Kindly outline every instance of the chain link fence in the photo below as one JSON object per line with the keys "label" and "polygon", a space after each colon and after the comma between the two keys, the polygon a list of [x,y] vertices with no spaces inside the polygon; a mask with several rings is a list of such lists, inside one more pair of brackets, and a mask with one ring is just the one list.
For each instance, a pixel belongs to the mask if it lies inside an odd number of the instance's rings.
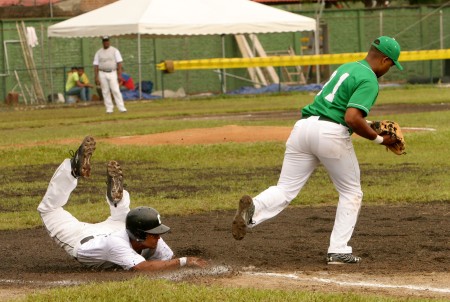
{"label": "chain link fence", "polygon": [[[68,39],[47,37],[47,27],[64,19],[27,19],[24,27],[33,27],[37,43],[31,50],[34,67],[30,68],[25,61],[25,54],[17,26],[17,20],[0,20],[0,102],[16,102],[20,104],[45,104],[56,95],[60,94],[64,95],[67,74],[72,66],[83,66],[90,81],[94,83],[93,58],[95,53],[101,46],[101,38]],[[241,57],[233,36],[212,36],[169,38],[153,38],[143,36],[141,42],[141,62],[139,62],[137,40],[134,36],[112,36],[111,45],[119,49],[123,57],[125,70],[138,85],[139,81],[152,81],[154,91],[183,91],[187,95],[218,93],[234,91],[246,86],[256,86],[251,82],[247,69],[177,71],[172,74],[162,74],[155,66],[163,60],[179,60],[230,57]],[[367,50],[372,40],[380,35],[388,35],[396,37],[401,43],[403,50],[420,50],[444,48],[450,48],[450,7],[417,7],[412,8],[349,10],[341,10],[325,11],[321,19],[321,51],[327,53],[361,52]],[[450,60],[403,62],[405,72],[390,72],[381,79],[386,82],[404,83],[409,82],[432,83],[450,77]],[[311,33],[283,33],[258,35],[260,41],[267,53],[275,53],[293,48],[296,55],[311,54],[313,48]],[[320,82],[325,82],[331,71],[338,66],[307,66],[302,68],[303,75],[298,75],[294,82],[302,80],[304,84],[316,84],[316,73],[320,74]],[[36,90],[37,81],[42,88],[44,97],[40,97]],[[287,70],[280,70],[280,78],[285,82],[289,81],[282,75],[291,72]],[[297,12],[312,17],[315,12]],[[93,94],[98,94],[94,88]]]}

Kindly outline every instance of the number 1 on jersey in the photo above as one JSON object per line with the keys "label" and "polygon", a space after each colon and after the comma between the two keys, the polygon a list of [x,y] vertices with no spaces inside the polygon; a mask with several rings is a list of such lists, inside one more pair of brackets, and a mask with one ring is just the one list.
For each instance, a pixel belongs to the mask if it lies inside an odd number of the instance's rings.
{"label": "number 1 on jersey", "polygon": [[[332,92],[326,96],[325,97],[326,100],[330,102],[333,102],[334,97],[341,84],[342,84],[349,75],[349,73],[345,73],[341,75],[338,81],[334,87],[333,88]],[[335,71],[331,76],[329,80],[324,85],[322,89],[318,94],[319,95],[321,94],[323,90],[335,76],[337,71]]]}

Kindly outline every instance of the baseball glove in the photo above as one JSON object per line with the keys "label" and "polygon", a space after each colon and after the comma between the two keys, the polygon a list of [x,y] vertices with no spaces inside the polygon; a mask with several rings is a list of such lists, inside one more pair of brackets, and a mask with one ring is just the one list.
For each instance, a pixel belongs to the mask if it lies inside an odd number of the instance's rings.
{"label": "baseball glove", "polygon": [[393,138],[397,139],[396,143],[386,146],[386,149],[389,150],[398,155],[406,154],[405,149],[405,141],[400,127],[397,122],[386,120],[378,121],[369,122],[370,127],[379,135],[385,135],[389,134]]}

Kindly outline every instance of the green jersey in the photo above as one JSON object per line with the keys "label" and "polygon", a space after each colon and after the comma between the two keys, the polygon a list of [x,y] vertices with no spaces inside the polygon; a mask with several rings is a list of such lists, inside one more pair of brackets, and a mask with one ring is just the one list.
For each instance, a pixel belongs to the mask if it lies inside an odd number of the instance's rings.
{"label": "green jersey", "polygon": [[363,60],[362,61],[354,62],[341,65],[331,76],[327,83],[323,87],[321,91],[315,96],[314,102],[306,106],[302,110],[302,117],[317,116],[321,116],[326,117],[346,126],[345,119],[345,111],[350,107],[360,109],[366,117],[375,102],[378,95],[379,87],[377,77],[370,67],[367,61]]}

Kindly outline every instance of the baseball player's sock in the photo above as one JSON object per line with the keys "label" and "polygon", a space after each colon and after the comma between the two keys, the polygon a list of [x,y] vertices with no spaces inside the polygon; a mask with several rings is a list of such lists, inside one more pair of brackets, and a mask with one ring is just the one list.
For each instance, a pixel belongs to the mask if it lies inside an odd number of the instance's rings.
{"label": "baseball player's sock", "polygon": [[255,209],[253,201],[251,197],[245,194],[239,201],[238,209],[232,223],[232,233],[233,237],[237,240],[242,240],[245,236],[247,232],[247,225],[252,224],[252,219]]}
{"label": "baseball player's sock", "polygon": [[82,177],[86,178],[90,176],[91,167],[90,166],[90,159],[96,147],[96,143],[94,138],[90,136],[86,136],[79,147],[76,152],[71,151],[70,153],[72,157],[71,160],[71,169],[72,169],[71,173],[73,177],[77,178]]}
{"label": "baseball player's sock", "polygon": [[330,264],[356,264],[360,262],[362,258],[353,255],[350,253],[328,253],[327,258],[327,263]]}
{"label": "baseball player's sock", "polygon": [[111,160],[107,166],[107,196],[109,201],[114,204],[115,207],[117,207],[117,203],[121,201],[123,196],[123,175],[121,167],[117,161]]}

